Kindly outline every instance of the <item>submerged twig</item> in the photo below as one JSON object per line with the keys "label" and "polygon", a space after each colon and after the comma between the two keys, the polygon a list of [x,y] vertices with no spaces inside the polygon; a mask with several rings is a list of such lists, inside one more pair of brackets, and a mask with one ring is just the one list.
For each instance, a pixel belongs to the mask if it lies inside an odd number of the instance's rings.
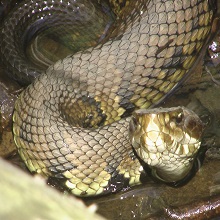
{"label": "submerged twig", "polygon": [[201,201],[179,207],[169,207],[164,209],[164,214],[165,212],[166,219],[174,219],[183,220],[181,219],[188,220],[205,220],[220,216],[220,195],[212,197],[205,199]]}

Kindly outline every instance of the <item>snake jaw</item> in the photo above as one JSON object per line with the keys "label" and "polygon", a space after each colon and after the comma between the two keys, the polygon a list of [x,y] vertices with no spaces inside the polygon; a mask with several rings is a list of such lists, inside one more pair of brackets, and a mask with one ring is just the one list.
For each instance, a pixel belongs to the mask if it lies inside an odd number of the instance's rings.
{"label": "snake jaw", "polygon": [[192,167],[201,143],[200,141],[203,130],[203,124],[197,115],[193,112],[183,107],[176,107],[172,108],[139,110],[134,113],[130,123],[130,139],[133,147],[141,159],[152,168],[152,174],[157,178],[166,182],[175,182],[184,178],[190,171]]}

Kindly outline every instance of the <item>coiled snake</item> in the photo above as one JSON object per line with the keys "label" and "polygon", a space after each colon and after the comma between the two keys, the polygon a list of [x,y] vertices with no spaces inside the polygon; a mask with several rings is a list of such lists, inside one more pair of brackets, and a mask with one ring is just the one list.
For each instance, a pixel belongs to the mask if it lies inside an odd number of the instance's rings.
{"label": "coiled snake", "polygon": [[[180,83],[187,76],[208,36],[213,13],[207,0],[170,0],[166,1],[154,0],[134,0],[123,10],[117,22],[116,29],[112,31],[112,36],[116,36],[105,43],[71,55],[49,67],[47,71],[35,79],[35,81],[23,91],[16,103],[13,119],[13,125],[14,139],[20,155],[31,172],[63,179],[67,187],[73,193],[80,196],[86,196],[102,194],[117,191],[128,185],[140,184],[142,177],[145,173],[143,161],[149,164],[153,171],[153,175],[166,182],[173,182],[181,180],[191,169],[193,161],[200,145],[200,138],[202,131],[202,123],[194,113],[182,107],[167,109],[156,109],[143,110],[154,106],[164,100]],[[11,22],[9,18],[4,24],[1,35],[3,40],[1,44],[2,59],[13,66],[22,61],[17,70],[27,66],[23,62],[24,58],[15,52],[16,58],[15,62],[7,58],[8,48],[14,46],[12,39],[7,45],[6,34]],[[41,4],[47,4],[47,9],[56,8],[59,1],[49,1],[42,3],[36,0],[34,7],[32,1],[25,2],[24,14],[31,10],[40,11]],[[127,117],[136,109],[141,109],[134,113],[132,117]],[[24,15],[20,15],[19,19],[24,22]],[[72,1],[61,1],[65,4]],[[116,32],[122,33],[117,36]]]}

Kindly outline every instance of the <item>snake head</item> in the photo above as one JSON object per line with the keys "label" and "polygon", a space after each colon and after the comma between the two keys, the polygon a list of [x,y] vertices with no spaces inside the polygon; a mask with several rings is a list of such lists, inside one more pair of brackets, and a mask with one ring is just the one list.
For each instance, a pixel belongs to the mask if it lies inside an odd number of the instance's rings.
{"label": "snake head", "polygon": [[203,124],[199,117],[192,111],[184,107],[175,107],[171,108],[143,109],[135,111],[131,119],[129,127],[129,136],[133,147],[140,159],[151,167],[153,176],[165,182],[174,182],[179,181],[185,177],[191,170],[201,144],[201,138],[204,128]]}

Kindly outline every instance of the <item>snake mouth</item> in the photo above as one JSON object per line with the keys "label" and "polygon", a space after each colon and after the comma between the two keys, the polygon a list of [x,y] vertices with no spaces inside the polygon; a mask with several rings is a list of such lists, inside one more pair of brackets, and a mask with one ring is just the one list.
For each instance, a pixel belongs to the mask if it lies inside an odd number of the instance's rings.
{"label": "snake mouth", "polygon": [[165,108],[144,110],[142,109],[135,112],[132,117],[129,128],[131,142],[134,149],[140,158],[154,170],[154,176],[161,179],[166,182],[172,182],[179,181],[187,175],[191,169],[201,143],[201,137],[203,130],[203,124],[197,115],[190,110],[183,107],[175,107],[173,108]]}

